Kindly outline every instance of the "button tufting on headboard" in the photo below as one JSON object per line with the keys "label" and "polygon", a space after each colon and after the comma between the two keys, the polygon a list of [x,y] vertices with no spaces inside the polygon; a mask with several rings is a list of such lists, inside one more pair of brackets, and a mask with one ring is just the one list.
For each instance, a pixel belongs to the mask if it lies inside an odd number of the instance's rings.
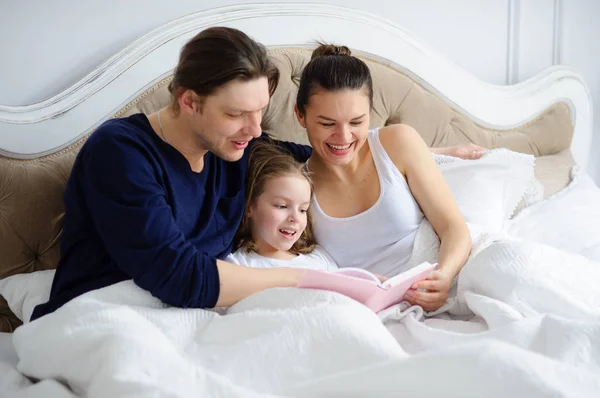
{"label": "button tufting on headboard", "polygon": [[73,152],[56,157],[51,156],[27,161],[20,161],[0,158],[0,186],[2,190],[0,194],[0,249],[1,257],[0,277],[38,270],[55,268],[58,261],[59,253],[58,241],[62,228],[62,218],[64,213],[63,192],[75,155]]}

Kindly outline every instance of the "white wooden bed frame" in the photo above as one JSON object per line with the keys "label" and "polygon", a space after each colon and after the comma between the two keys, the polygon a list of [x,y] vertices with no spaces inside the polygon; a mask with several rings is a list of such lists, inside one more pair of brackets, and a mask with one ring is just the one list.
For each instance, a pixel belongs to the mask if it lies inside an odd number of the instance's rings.
{"label": "white wooden bed frame", "polygon": [[236,5],[198,12],[170,22],[145,35],[109,59],[72,86],[44,101],[24,106],[0,105],[0,155],[18,158],[33,158],[55,152],[95,129],[99,124],[154,83],[171,73],[177,62],[181,46],[203,28],[218,25],[239,28],[268,47],[314,47],[317,40],[347,45],[357,53],[366,53],[412,76],[426,87],[438,93],[454,107],[463,111],[483,126],[498,129],[510,129],[532,119],[553,103],[560,101],[567,102],[571,108],[575,132],[571,148],[576,161],[583,170],[587,169],[593,133],[591,96],[581,76],[570,68],[563,66],[551,67],[525,82],[510,86],[499,86],[486,83],[473,76],[419,41],[408,32],[380,17],[357,10],[331,5],[299,3],[271,4]]}

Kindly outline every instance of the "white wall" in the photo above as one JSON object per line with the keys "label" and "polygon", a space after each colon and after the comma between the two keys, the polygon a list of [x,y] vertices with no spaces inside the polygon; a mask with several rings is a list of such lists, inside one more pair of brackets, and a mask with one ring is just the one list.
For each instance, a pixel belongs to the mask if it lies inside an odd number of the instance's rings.
{"label": "white wall", "polygon": [[559,37],[557,63],[572,65],[582,73],[589,87],[594,103],[594,122],[595,132],[592,144],[593,151],[590,160],[592,169],[591,173],[596,183],[600,187],[600,49],[600,25],[598,21],[600,14],[600,0],[562,0],[560,4]]}
{"label": "white wall", "polygon": [[[600,0],[397,0],[320,0],[325,3],[343,5],[377,14],[402,26],[482,80],[497,84],[512,84],[528,78],[554,63],[571,64],[584,75],[595,101],[595,115],[600,115],[600,29],[596,21],[600,13]],[[81,1],[73,0],[0,0],[0,104],[23,105],[38,102],[64,89],[92,70],[98,64],[137,38],[168,21],[195,11],[234,4],[256,2],[233,0],[148,0],[142,1],[126,0]],[[592,156],[593,175],[600,184],[600,159]],[[593,146],[600,154],[600,123],[595,122],[596,131]]]}

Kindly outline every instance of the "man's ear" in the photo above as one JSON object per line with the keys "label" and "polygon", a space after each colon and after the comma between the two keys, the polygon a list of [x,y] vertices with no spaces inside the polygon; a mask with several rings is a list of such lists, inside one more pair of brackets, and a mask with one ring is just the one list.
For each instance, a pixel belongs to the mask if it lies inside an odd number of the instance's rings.
{"label": "man's ear", "polygon": [[185,89],[181,88],[182,92],[178,93],[179,95],[178,100],[179,106],[182,112],[189,114],[193,114],[198,113],[198,100],[196,95],[193,90],[189,89]]}
{"label": "man's ear", "polygon": [[306,129],[306,125],[305,116],[301,114],[301,113],[298,108],[297,105],[294,105],[294,111],[299,122],[302,127]]}

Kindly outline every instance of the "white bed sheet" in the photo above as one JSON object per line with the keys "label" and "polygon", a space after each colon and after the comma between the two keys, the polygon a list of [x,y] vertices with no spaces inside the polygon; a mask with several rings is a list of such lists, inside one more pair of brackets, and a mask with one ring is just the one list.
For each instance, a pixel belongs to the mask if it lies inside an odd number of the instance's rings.
{"label": "white bed sheet", "polygon": [[515,216],[509,223],[506,230],[509,235],[523,240],[545,244],[567,252],[580,254],[592,260],[600,262],[600,189],[589,176],[575,167],[572,173],[572,182],[568,187],[549,198],[525,209]]}
{"label": "white bed sheet", "polygon": [[[380,397],[460,395],[464,397],[549,396],[600,396],[600,293],[595,282],[600,279],[600,265],[581,256],[567,253],[542,245],[507,239],[472,227],[474,249],[470,261],[464,267],[447,310],[454,317],[423,320],[417,310],[397,312],[393,307],[385,323],[367,308],[343,296],[329,292],[300,289],[269,289],[246,298],[228,309],[226,317],[205,310],[169,308],[129,281],[82,295],[51,314],[19,328],[13,338],[20,357],[19,369],[42,382],[24,388],[30,397],[69,396],[203,396],[254,397],[376,396]],[[440,242],[430,224],[423,221],[415,242],[414,262],[435,261]],[[73,392],[66,390],[60,381],[66,381]]]}
{"label": "white bed sheet", "polygon": [[8,333],[4,333],[0,332],[0,361],[4,362],[12,366],[16,366],[18,359],[17,355],[15,351],[12,339],[12,334]]}
{"label": "white bed sheet", "polygon": [[[424,368],[431,369],[432,363],[440,364],[440,360],[447,354],[448,369],[444,372],[461,373],[454,366],[458,359],[465,366],[469,363],[475,364],[471,372],[476,372],[483,356],[484,362],[491,361],[487,366],[505,378],[519,376],[513,383],[516,390],[530,388],[539,396],[544,396],[544,391],[571,391],[573,380],[578,378],[587,381],[576,387],[584,391],[600,391],[600,379],[597,375],[600,353],[597,345],[588,346],[590,341],[595,341],[600,331],[600,318],[597,312],[597,304],[585,306],[581,298],[573,302],[571,294],[559,294],[556,290],[562,282],[568,287],[572,284],[569,278],[585,274],[591,278],[580,280],[575,284],[581,285],[589,282],[587,298],[597,288],[591,285],[598,274],[598,264],[588,264],[581,256],[571,256],[548,249],[530,247],[527,243],[508,243],[500,250],[483,251],[479,260],[470,264],[463,278],[464,299],[472,305],[477,315],[464,320],[442,317],[420,321],[421,316],[406,316],[408,311],[391,324],[385,323],[394,338],[392,342],[378,322],[371,320],[369,331],[360,327],[360,317],[373,317],[352,305],[337,302],[341,297],[330,297],[325,294],[322,298],[327,305],[318,300],[298,306],[285,307],[283,297],[294,302],[300,299],[288,296],[278,289],[260,294],[246,300],[239,307],[250,306],[244,311],[234,311],[233,316],[211,319],[206,329],[197,327],[184,333],[187,337],[196,335],[199,329],[203,347],[207,342],[217,343],[214,352],[208,350],[199,364],[214,366],[213,360],[224,355],[229,343],[212,341],[224,331],[208,333],[222,323],[234,322],[238,318],[248,318],[243,326],[225,328],[230,334],[232,330],[248,331],[251,326],[257,328],[251,340],[262,343],[246,347],[249,343],[245,331],[240,337],[240,344],[248,349],[261,351],[272,344],[282,330],[288,330],[290,325],[295,325],[293,329],[304,325],[309,329],[296,332],[293,338],[282,336],[281,347],[292,342],[314,348],[312,356],[305,349],[301,354],[302,360],[317,359],[319,364],[323,362],[323,353],[335,346],[337,353],[348,351],[360,358],[359,363],[365,366],[365,358],[377,351],[382,356],[379,360],[391,361],[386,365],[371,372],[356,368],[352,369],[355,375],[337,374],[333,379],[339,378],[340,383],[325,380],[314,375],[315,385],[295,384],[285,378],[282,362],[275,360],[278,371],[264,372],[264,380],[256,373],[246,381],[251,392],[278,392],[284,394],[311,396],[313,392],[322,393],[326,391],[338,393],[342,390],[353,391],[355,396],[369,379],[369,385],[378,386],[378,392],[384,396],[391,391],[402,391],[411,376],[402,382],[397,382],[398,375],[413,369],[415,381],[419,373],[414,367],[422,361]],[[522,211],[509,224],[507,231],[511,236],[556,247],[564,251],[581,254],[595,261],[600,261],[600,190],[587,175],[574,170],[572,183],[564,190],[550,198]],[[33,385],[16,372],[17,358],[10,334],[0,333],[0,381],[3,368],[14,374],[6,380],[18,391],[29,396],[58,397],[74,397],[75,395],[55,379],[48,379]],[[510,302],[511,294],[498,294],[497,287],[510,268],[503,263],[490,268],[490,264],[504,258],[513,258],[512,265],[519,264],[534,269],[543,265],[545,273],[550,271],[546,290],[541,289],[534,295],[528,296],[526,292],[531,290],[530,286],[522,286],[518,296],[523,300],[532,302],[523,307],[523,302]],[[169,321],[168,334],[151,337],[149,331],[157,332],[156,325],[139,330],[128,336],[147,336],[142,342],[136,340],[137,350],[127,336],[123,335],[123,341],[110,340],[115,337],[108,333],[109,342],[123,348],[123,352],[133,356],[126,361],[117,356],[98,356],[93,359],[114,365],[132,364],[136,358],[138,364],[151,365],[137,357],[151,353],[150,349],[141,346],[145,340],[154,342],[172,340],[173,324]],[[28,374],[45,371],[45,364],[40,364],[38,354],[45,349],[56,350],[52,355],[63,355],[70,350],[73,357],[79,360],[85,356],[73,348],[74,339],[60,349],[41,342],[52,329],[39,327],[40,333],[20,346],[25,355],[24,367],[29,363],[30,368]],[[225,389],[230,393],[237,391],[244,397],[249,390],[241,391],[221,378],[227,373],[221,368],[220,376],[213,380],[211,374],[202,376],[209,383],[205,386],[210,391]],[[280,332],[261,331],[255,318],[261,319],[266,316],[270,321],[259,324],[266,324],[281,320],[281,315],[290,311],[299,312],[284,324],[274,328]],[[190,322],[190,312],[178,319],[176,309],[170,309],[155,319],[163,323],[164,319]],[[123,387],[114,383],[124,374],[120,368],[112,370],[112,376],[108,373],[104,375],[117,390]],[[333,322],[341,309],[350,325],[343,324],[343,329],[332,332],[332,328],[340,326]],[[528,280],[514,277],[500,286],[510,286],[509,293]],[[333,342],[319,335],[315,336],[308,333],[318,326],[328,336],[337,335]],[[554,385],[554,379],[546,376],[557,372],[566,376],[565,383]],[[160,366],[160,374],[168,369],[163,363],[165,357],[162,351],[153,365]],[[80,393],[85,396],[85,385],[106,385],[95,380],[88,379],[83,385],[79,385]],[[230,365],[231,381],[241,382],[240,377],[244,372],[233,372],[234,365]],[[124,318],[127,324],[134,318],[138,321],[144,317],[132,317],[131,308],[119,309],[128,312]],[[155,305],[143,309],[140,302],[135,301],[135,310],[155,312]],[[102,305],[110,307],[120,294],[106,294],[111,299]],[[194,312],[197,322],[208,320],[209,315]],[[586,272],[563,272],[564,264],[580,271],[586,267]],[[308,304],[312,305],[309,318],[301,320]],[[77,373],[65,378],[72,383],[80,378],[81,374]],[[583,338],[573,338],[584,329],[591,333]],[[175,338],[178,353],[189,351],[180,347],[181,341]],[[459,390],[467,385],[454,380],[453,385]],[[426,393],[422,391],[424,396],[433,396],[440,392],[431,390]],[[326,348],[313,346],[324,338]],[[548,299],[560,300],[546,306],[541,304]],[[83,330],[81,340],[87,340],[91,334]],[[86,367],[82,365],[68,369],[79,372]],[[58,334],[66,322],[57,322],[60,327],[55,329]],[[55,336],[54,341],[65,341],[64,336]],[[327,311],[321,318],[315,316],[318,311]],[[82,311],[82,313],[99,314],[103,311]],[[87,325],[86,331],[102,329]],[[355,378],[360,385],[348,387]],[[427,251],[436,252],[429,244],[425,244]],[[372,328],[376,328],[381,333],[374,337]],[[348,340],[345,347],[337,347],[335,344],[345,346],[339,340]],[[497,282],[493,286],[486,282],[491,278]],[[328,308],[333,304],[339,304],[338,310]],[[307,295],[307,292],[296,291],[294,295]],[[128,365],[125,370],[130,371],[138,367]],[[543,293],[547,290],[553,294],[545,298]],[[289,347],[285,352],[291,355],[295,351]],[[280,376],[276,383],[272,379],[276,374]],[[476,379],[492,376],[479,374]],[[131,291],[124,297],[131,301]],[[260,305],[249,305],[258,299]],[[388,378],[380,380],[382,374],[387,374]],[[494,381],[481,379],[483,384]],[[292,361],[297,368],[299,359]],[[260,356],[250,355],[254,361]],[[551,347],[562,347],[557,352]],[[190,364],[188,357],[183,363]],[[134,329],[141,325],[133,323]],[[61,378],[67,374],[59,372]],[[279,304],[270,309],[274,302]],[[397,358],[391,354],[397,351]],[[258,369],[268,366],[264,363]],[[489,275],[493,270],[497,275]],[[104,318],[101,324],[107,325]],[[401,343],[399,348],[394,342]],[[113,375],[122,375],[115,379]],[[474,351],[467,351],[470,346]],[[472,381],[470,373],[468,379]]]}

